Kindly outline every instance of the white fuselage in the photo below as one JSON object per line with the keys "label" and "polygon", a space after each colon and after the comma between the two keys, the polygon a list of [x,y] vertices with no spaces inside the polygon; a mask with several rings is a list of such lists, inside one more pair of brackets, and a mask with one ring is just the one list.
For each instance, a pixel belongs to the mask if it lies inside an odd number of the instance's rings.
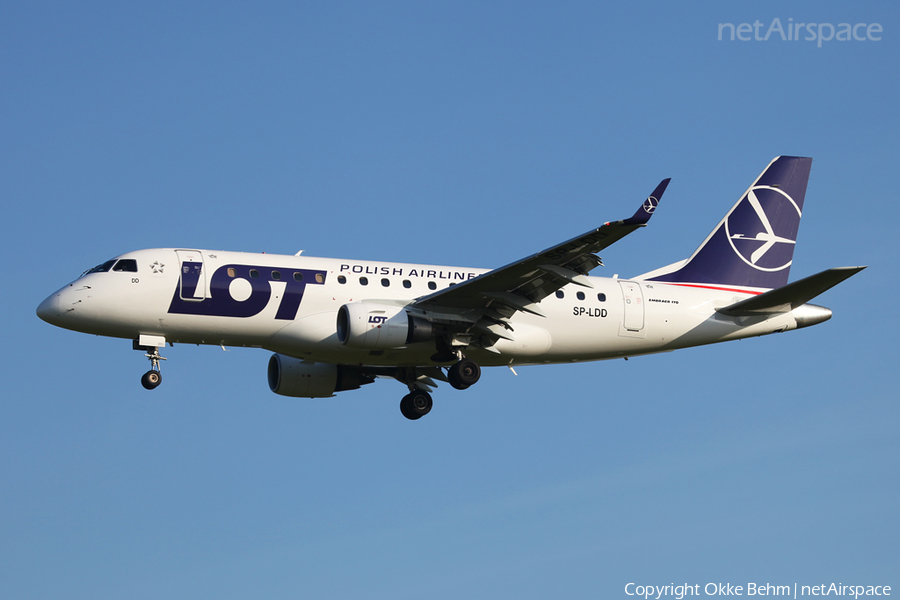
{"label": "white fuselage", "polygon": [[[123,254],[118,259],[133,259],[137,270],[88,273],[52,295],[37,310],[44,319],[64,328],[100,335],[132,339],[148,336],[162,337],[167,342],[267,348],[281,354],[317,362],[358,365],[432,365],[433,342],[380,350],[348,348],[337,339],[336,317],[341,305],[366,300],[398,306],[487,272],[483,269],[202,250],[150,249]],[[715,311],[764,291],[589,277],[591,288],[571,284],[539,303],[544,317],[518,311],[510,320],[509,339],[500,339],[490,351],[473,346],[466,353],[484,366],[590,361],[647,354],[788,330],[799,327],[794,310],[756,317],[727,317]]]}

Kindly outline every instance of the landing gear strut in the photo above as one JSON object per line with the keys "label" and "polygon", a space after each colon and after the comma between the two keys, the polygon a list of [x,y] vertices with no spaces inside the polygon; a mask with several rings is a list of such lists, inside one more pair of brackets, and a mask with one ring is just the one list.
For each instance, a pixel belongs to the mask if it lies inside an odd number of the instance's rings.
{"label": "landing gear strut", "polygon": [[141,381],[142,386],[146,389],[149,390],[155,389],[161,383],[162,379],[159,364],[159,360],[167,360],[159,354],[159,347],[150,347],[145,355],[151,362],[151,369],[142,376]]}

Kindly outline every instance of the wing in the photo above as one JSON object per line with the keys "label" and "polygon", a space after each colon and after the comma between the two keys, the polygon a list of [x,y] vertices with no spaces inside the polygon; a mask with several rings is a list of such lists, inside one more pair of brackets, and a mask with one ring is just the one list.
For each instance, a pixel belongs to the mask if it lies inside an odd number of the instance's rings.
{"label": "wing", "polygon": [[409,307],[428,313],[431,319],[458,333],[464,333],[468,336],[453,345],[467,345],[479,335],[486,335],[489,339],[480,344],[488,349],[498,338],[513,339],[508,319],[518,311],[544,316],[537,303],[569,283],[592,288],[585,275],[602,263],[597,253],[639,228],[646,225],[656,208],[670,180],[665,178],[629,219],[610,222],[560,244],[467,281],[418,299]]}

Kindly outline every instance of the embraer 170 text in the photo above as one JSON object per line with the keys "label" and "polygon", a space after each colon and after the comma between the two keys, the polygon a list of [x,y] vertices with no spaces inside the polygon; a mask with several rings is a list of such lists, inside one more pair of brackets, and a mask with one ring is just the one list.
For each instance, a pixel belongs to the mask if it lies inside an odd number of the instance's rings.
{"label": "embraer 170 text", "polygon": [[38,317],[59,327],[92,334],[130,339],[150,359],[151,367],[141,382],[149,390],[161,383],[159,350],[166,342],[266,348],[274,353],[267,366],[270,390],[286,396],[315,398],[355,389],[380,377],[394,378],[410,389],[399,405],[407,419],[418,419],[432,409],[431,389],[441,380],[460,390],[478,382],[482,366],[508,366],[591,361],[636,356],[802,328],[830,319],[831,310],[807,302],[865,267],[833,268],[789,284],[788,280],[812,159],[780,156],[771,162],[690,258],[631,279],[587,277],[602,262],[597,253],[649,222],[670,180],[663,180],[629,219],[610,222],[556,246],[494,270],[187,249],[154,249],[129,252],[95,267],[44,300],[37,309]]}

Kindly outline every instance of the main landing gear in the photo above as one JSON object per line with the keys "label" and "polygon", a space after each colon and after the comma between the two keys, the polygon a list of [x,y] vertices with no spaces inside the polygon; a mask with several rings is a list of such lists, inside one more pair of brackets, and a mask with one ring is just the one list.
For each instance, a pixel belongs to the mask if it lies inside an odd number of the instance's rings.
{"label": "main landing gear", "polygon": [[148,390],[154,389],[161,384],[162,378],[159,365],[159,360],[167,360],[159,354],[159,347],[150,347],[145,355],[151,362],[151,369],[142,376],[141,381],[142,386]]}
{"label": "main landing gear", "polygon": [[466,358],[462,358],[459,362],[448,368],[448,380],[451,386],[459,390],[463,390],[475,384],[480,379],[481,371],[480,367],[474,360]]}
{"label": "main landing gear", "polygon": [[410,420],[416,420],[427,414],[432,409],[433,403],[431,395],[426,391],[419,389],[415,389],[403,397],[400,403],[400,410],[404,417]]}
{"label": "main landing gear", "polygon": [[[410,420],[416,420],[427,414],[433,408],[433,401],[431,396],[428,392],[417,385],[419,379],[413,369],[412,375],[408,375],[404,378],[410,387],[410,393],[403,397],[400,403],[400,410],[404,417]],[[474,384],[479,380],[481,373],[480,367],[473,359],[461,358],[458,362],[447,368],[446,379],[454,389],[463,390]],[[425,377],[425,381],[419,384],[435,386],[433,381]]]}

